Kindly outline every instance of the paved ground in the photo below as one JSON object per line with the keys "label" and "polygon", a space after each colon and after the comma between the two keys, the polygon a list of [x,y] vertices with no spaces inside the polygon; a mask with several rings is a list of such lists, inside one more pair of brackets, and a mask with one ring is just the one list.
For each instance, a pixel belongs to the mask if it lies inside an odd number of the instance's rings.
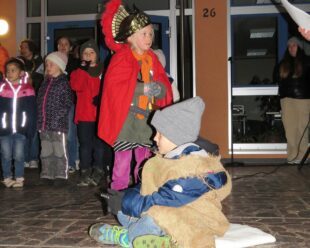
{"label": "paved ground", "polygon": [[[116,222],[112,215],[103,216],[101,203],[96,196],[97,188],[80,188],[75,186],[76,176],[71,176],[72,185],[63,187],[41,186],[35,185],[39,178],[38,169],[26,169],[26,186],[22,189],[7,189],[0,186],[0,247],[16,248],[31,247],[68,248],[77,247],[81,248],[104,247],[89,239],[87,231],[90,224],[100,221],[112,224]],[[224,203],[224,211],[232,223],[241,223],[260,228],[276,237],[277,243],[270,245],[258,246],[264,248],[303,248],[310,247],[310,166],[306,165],[300,173],[295,166],[282,165],[272,166],[246,166],[240,167],[232,167],[228,168],[233,180],[233,192]]]}

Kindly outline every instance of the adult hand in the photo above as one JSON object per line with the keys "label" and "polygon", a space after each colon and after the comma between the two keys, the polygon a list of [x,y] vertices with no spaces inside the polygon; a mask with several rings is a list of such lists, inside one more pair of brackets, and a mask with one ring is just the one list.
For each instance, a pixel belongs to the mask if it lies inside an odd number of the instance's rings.
{"label": "adult hand", "polygon": [[306,40],[310,41],[310,30],[307,30],[301,27],[298,28],[298,29],[301,34]]}

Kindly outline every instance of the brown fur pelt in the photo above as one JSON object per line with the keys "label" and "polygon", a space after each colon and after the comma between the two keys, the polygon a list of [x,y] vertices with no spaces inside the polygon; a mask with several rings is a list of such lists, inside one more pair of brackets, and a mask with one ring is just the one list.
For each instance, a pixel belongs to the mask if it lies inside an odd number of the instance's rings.
{"label": "brown fur pelt", "polygon": [[211,190],[192,202],[181,207],[176,207],[154,206],[149,209],[146,214],[150,215],[163,230],[172,237],[173,240],[181,247],[186,248],[215,247],[215,236],[222,236],[228,228],[229,222],[222,212],[221,201],[227,197],[231,191],[231,180],[227,172],[222,165],[219,157],[203,157],[195,155],[188,155],[175,160],[163,158],[159,156],[154,157],[147,162],[143,170],[141,192],[142,195],[149,195],[158,190],[167,181],[180,178],[195,177],[205,178],[210,173],[215,173],[223,171],[227,173],[227,183],[219,189],[215,189]]}

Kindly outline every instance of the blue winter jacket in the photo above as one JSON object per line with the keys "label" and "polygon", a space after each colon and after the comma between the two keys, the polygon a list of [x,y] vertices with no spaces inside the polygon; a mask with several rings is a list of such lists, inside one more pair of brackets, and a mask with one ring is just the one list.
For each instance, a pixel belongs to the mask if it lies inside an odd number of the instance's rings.
{"label": "blue winter jacket", "polygon": [[[122,201],[122,212],[127,215],[135,217],[140,217],[142,213],[146,211],[151,207],[155,205],[177,207],[185,205],[195,200],[205,193],[213,189],[219,189],[227,183],[227,176],[225,172],[221,172],[213,174],[208,174],[203,180],[196,177],[180,178],[176,180],[170,180],[160,187],[159,190],[151,195],[144,196],[140,194],[141,183],[132,188],[127,189]],[[182,155],[187,155],[202,149],[196,145],[192,145],[185,148],[181,153]],[[178,159],[180,155],[173,157],[173,159]]]}

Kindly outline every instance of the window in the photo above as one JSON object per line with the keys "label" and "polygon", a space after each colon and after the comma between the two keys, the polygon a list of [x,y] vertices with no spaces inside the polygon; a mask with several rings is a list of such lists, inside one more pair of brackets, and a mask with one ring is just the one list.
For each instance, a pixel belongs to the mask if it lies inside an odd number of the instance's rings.
{"label": "window", "polygon": [[[276,4],[281,2],[281,0],[231,0],[231,5],[234,6],[244,6],[257,5],[261,5]],[[309,3],[309,0],[289,0],[290,3],[295,4]]]}
{"label": "window", "polygon": [[41,51],[41,24],[39,23],[28,23],[27,26],[27,38],[28,38],[34,41],[37,46],[39,51]]}
{"label": "window", "polygon": [[[285,12],[279,12],[279,9],[273,5],[274,1],[262,0],[231,0],[231,5],[237,7],[231,7],[231,44],[230,48],[231,56],[231,93],[232,93],[230,114],[231,120],[229,132],[233,147],[235,153],[240,154],[280,154],[285,153],[286,148],[286,144],[285,134],[281,118],[280,101],[277,93],[278,91],[277,82],[274,81],[273,76],[274,67],[282,58],[287,46],[287,40],[291,35],[300,36],[295,23],[289,15]],[[309,3],[309,0],[291,0],[290,2],[294,4]],[[308,10],[310,5],[303,8]],[[259,6],[263,4],[267,6]],[[304,41],[304,45],[308,42]]]}
{"label": "window", "polygon": [[47,0],[47,16],[67,15],[88,14],[92,14],[97,13],[101,11],[102,1],[100,0],[64,0]]}
{"label": "window", "polygon": [[[64,0],[66,1],[60,0],[47,0],[47,10],[48,16],[66,15],[89,14],[100,13],[103,8],[103,0]],[[165,0],[150,1],[140,0],[123,0],[123,4],[131,9],[134,5],[138,8],[142,10],[160,10],[169,9],[169,1]]]}
{"label": "window", "polygon": [[41,0],[28,0],[27,3],[27,17],[37,17],[41,16]]}
{"label": "window", "polygon": [[54,42],[55,40],[54,46],[54,50],[57,50],[57,45],[56,43],[59,38],[63,36],[69,37],[70,39],[74,45],[80,45],[85,42],[91,38],[95,39],[96,38],[95,35],[96,31],[94,27],[83,27],[85,28],[77,27],[73,27],[71,28],[55,29],[54,32]]}
{"label": "window", "polygon": [[124,5],[126,6],[126,5],[130,8],[132,8],[134,4],[137,8],[138,8],[142,10],[165,10],[169,9],[169,1],[165,0],[148,1],[144,0],[123,0]]}
{"label": "window", "polygon": [[274,84],[273,79],[273,70],[277,62],[277,16],[237,16],[232,19],[233,44],[232,59],[232,84],[236,86],[249,86],[270,85]]}
{"label": "window", "polygon": [[233,128],[233,143],[286,143],[284,130],[281,118],[280,105],[280,100],[278,96],[274,95],[256,95],[254,96],[237,96],[233,97],[233,108],[232,112]]}

